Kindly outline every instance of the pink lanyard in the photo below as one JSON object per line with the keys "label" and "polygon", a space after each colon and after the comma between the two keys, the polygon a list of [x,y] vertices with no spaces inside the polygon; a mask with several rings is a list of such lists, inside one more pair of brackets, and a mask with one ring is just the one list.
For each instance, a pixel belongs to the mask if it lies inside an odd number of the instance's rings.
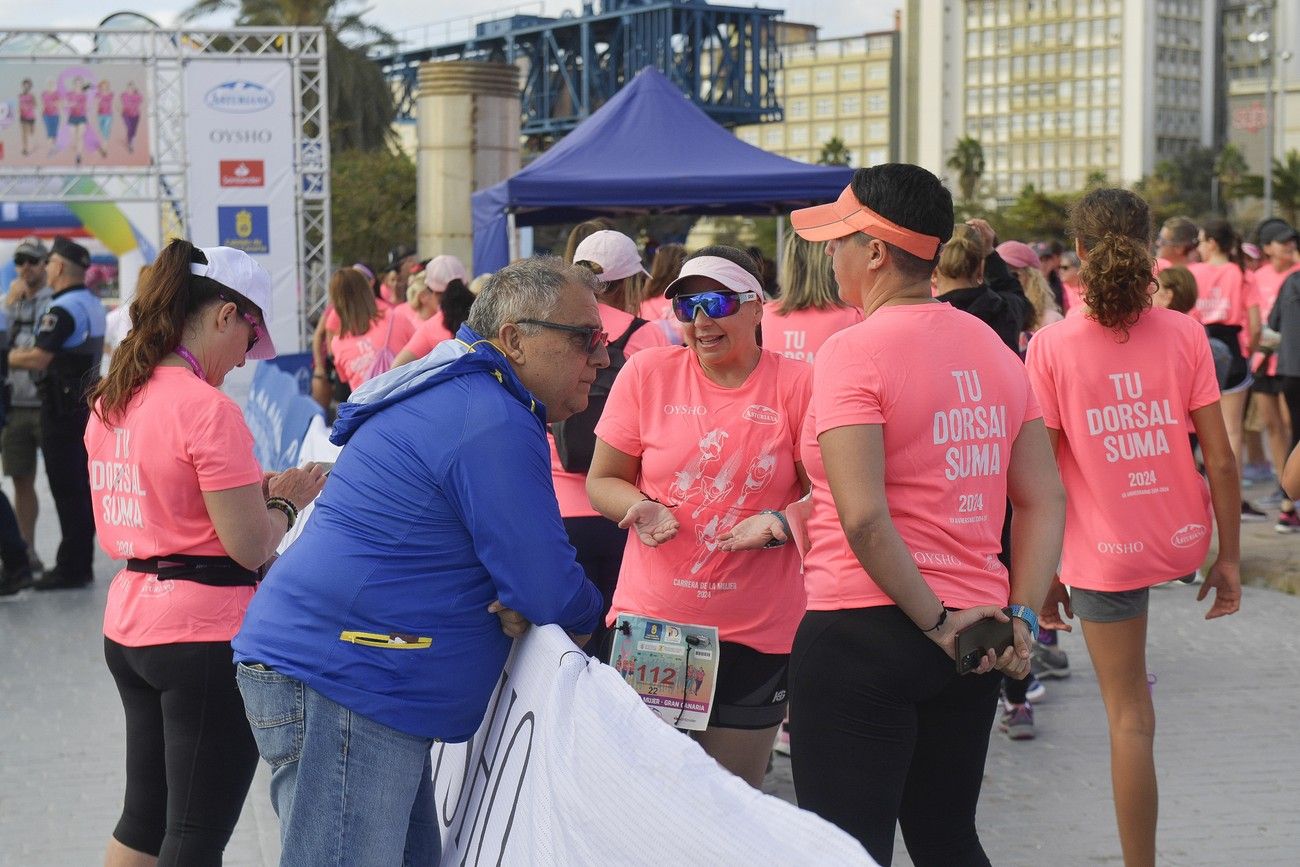
{"label": "pink lanyard", "polygon": [[205,373],[202,367],[194,355],[183,346],[178,345],[174,351],[180,357],[187,363],[195,375],[201,379],[205,379]]}

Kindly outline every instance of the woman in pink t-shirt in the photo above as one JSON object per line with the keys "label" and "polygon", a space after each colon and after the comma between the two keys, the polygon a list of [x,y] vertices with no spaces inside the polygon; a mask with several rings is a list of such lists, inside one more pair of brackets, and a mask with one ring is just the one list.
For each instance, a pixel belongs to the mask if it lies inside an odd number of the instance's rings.
{"label": "woman in pink t-shirt", "polygon": [[21,88],[18,100],[22,147],[22,156],[28,156],[35,128],[36,110],[36,96],[33,92],[33,81],[29,78],[24,78],[21,83]]}
{"label": "woman in pink t-shirt", "polygon": [[671,301],[664,296],[665,289],[678,276],[687,254],[683,244],[669,243],[658,248],[652,261],[649,276],[644,285],[638,316],[652,323],[667,335],[670,342],[681,345],[684,341],[681,325],[672,314]]}
{"label": "woman in pink t-shirt", "polygon": [[[1229,223],[1216,219],[1207,221],[1200,229],[1198,251],[1202,261],[1186,265],[1198,282],[1198,302],[1191,315],[1204,325],[1209,336],[1220,340],[1234,353],[1226,382],[1222,390],[1222,411],[1233,453],[1236,457],[1240,475],[1243,426],[1246,404],[1253,381],[1248,359],[1257,346],[1261,328],[1260,310],[1256,284],[1247,278],[1240,251],[1240,239]],[[1262,520],[1267,516],[1242,499],[1241,514],[1243,520]]]}
{"label": "woman in pink t-shirt", "polygon": [[114,95],[111,84],[107,79],[101,79],[98,84],[95,95],[96,113],[100,140],[99,147],[101,155],[107,155],[106,147],[109,141],[113,118],[113,107]]}
{"label": "woman in pink t-shirt", "polygon": [[[1071,222],[1082,267],[1085,313],[1043,330],[1030,344],[1027,365],[1056,454],[1068,501],[1060,580],[1054,582],[1042,611],[1044,625],[1068,630],[1057,609],[1080,618],[1109,721],[1112,777],[1121,846],[1126,865],[1155,865],[1157,793],[1152,749],[1155,723],[1145,657],[1149,587],[1195,571],[1207,554],[1212,526],[1218,526],[1218,555],[1197,598],[1204,599],[1212,587],[1216,597],[1206,619],[1233,613],[1240,606],[1238,476],[1219,404],[1219,391],[1205,334],[1191,317],[1151,306],[1150,209],[1140,197],[1121,189],[1100,189],[1087,194],[1071,211]],[[1187,436],[1193,429],[1200,441],[1210,490],[1197,473]]]}
{"label": "woman in pink t-shirt", "polygon": [[[1059,555],[1064,506],[1047,441],[1023,366],[997,334],[974,317],[932,297],[930,276],[954,224],[952,197],[936,176],[914,165],[888,164],[857,171],[837,202],[792,213],[794,229],[807,240],[826,241],[842,299],[863,310],[864,322],[833,335],[815,361],[812,401],[801,444],[812,488],[805,576],[809,602],[791,653],[791,750],[798,803],[849,832],[881,863],[889,864],[899,822],[917,864],[987,864],[974,822],[1001,677],[993,669],[1017,678],[1027,677],[1035,617]],[[961,629],[989,619],[1005,625],[1011,644],[1003,653],[971,651],[972,673],[958,674],[956,635]],[[1007,498],[1015,506],[1010,573],[997,559]]]}
{"label": "woman in pink t-shirt", "polygon": [[138,132],[143,96],[133,81],[129,81],[126,88],[121,94],[119,98],[126,135],[126,144],[128,153],[134,153],[134,143]]}
{"label": "woman in pink t-shirt", "polygon": [[807,405],[811,375],[808,365],[759,348],[756,333],[763,315],[758,266],[743,250],[714,245],[691,256],[666,292],[684,329],[688,346],[649,348],[630,358],[618,376],[596,429],[597,444],[586,487],[595,510],[629,532],[608,625],[615,628],[619,613],[717,628],[720,643],[714,701],[707,730],[693,734],[719,763],[758,789],[786,704],[786,670],[791,641],[805,602],[794,545],[733,553],[721,547],[726,534],[742,520],[796,501],[807,487],[799,456],[798,434]]}
{"label": "woman in pink t-shirt", "polygon": [[48,79],[41,95],[42,118],[46,136],[49,142],[48,156],[53,156],[58,146],[58,135],[61,122],[61,107],[63,100],[63,96],[53,79]]}
{"label": "woman in pink t-shirt", "polygon": [[[1252,392],[1276,474],[1280,480],[1287,456],[1295,439],[1284,395],[1284,378],[1278,374],[1276,350],[1281,334],[1270,326],[1270,345],[1266,353],[1257,353],[1251,358],[1255,381]],[[1258,229],[1258,239],[1267,260],[1254,273],[1260,305],[1260,314],[1263,322],[1268,323],[1282,286],[1292,275],[1300,271],[1300,256],[1296,256],[1299,237],[1294,229],[1282,219],[1274,218],[1263,222]],[[1280,532],[1294,532],[1300,529],[1293,502],[1284,494],[1275,528]]]}
{"label": "woman in pink t-shirt", "polygon": [[825,254],[824,245],[809,243],[791,232],[786,241],[780,275],[781,298],[766,303],[762,327],[763,347],[787,357],[812,363],[816,354],[831,335],[862,320],[861,310],[841,302],[829,259]]}
{"label": "woman in pink t-shirt", "polygon": [[464,266],[456,256],[441,255],[431,259],[424,270],[423,287],[411,304],[419,309],[422,321],[415,324],[415,331],[396,358],[393,366],[399,366],[424,357],[439,343],[452,338],[466,320],[474,298],[467,285],[469,277]]}
{"label": "woman in pink t-shirt", "polygon": [[253,440],[238,406],[218,389],[229,371],[249,359],[274,358],[275,351],[264,323],[271,310],[271,277],[244,252],[225,247],[201,249],[176,239],[163,250],[138,288],[131,309],[134,326],[113,354],[109,372],[92,393],[95,408],[85,433],[98,539],[111,558],[127,561],[110,586],[104,621],[105,658],[120,693],[127,721],[125,807],[108,843],[107,864],[218,864],[244,802],[259,758],[234,679],[231,644],[262,571],[298,513],[321,491],[325,475],[319,466],[264,475],[253,454]]}
{"label": "woman in pink t-shirt", "polygon": [[396,313],[391,305],[381,306],[363,276],[352,267],[335,271],[329,286],[329,300],[339,318],[339,333],[330,342],[330,350],[339,379],[353,390],[370,379],[390,369],[396,356],[415,331],[409,320]]}

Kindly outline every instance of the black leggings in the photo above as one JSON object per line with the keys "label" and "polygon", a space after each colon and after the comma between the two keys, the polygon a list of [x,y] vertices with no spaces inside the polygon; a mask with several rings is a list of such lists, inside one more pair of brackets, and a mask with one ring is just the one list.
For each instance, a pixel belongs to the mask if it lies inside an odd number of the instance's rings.
{"label": "black leggings", "polygon": [[[605,617],[609,612],[618,578],[629,531],[619,528],[617,524],[601,516],[563,518],[570,542],[576,550],[576,558],[590,580],[601,593],[603,601],[601,619],[585,648],[589,655],[599,655],[608,630],[605,624]],[[608,661],[607,655],[602,661]]]}
{"label": "black leggings", "polygon": [[120,694],[125,711],[127,784],[122,814],[112,837],[131,849],[157,856],[159,865],[221,865],[222,854],[238,820],[254,774],[258,756],[235,680],[230,642],[196,642],[128,648],[105,637],[105,657]]}
{"label": "black leggings", "polygon": [[820,815],[855,837],[882,866],[892,862],[896,821],[901,826],[909,854],[917,867],[989,865],[976,831],[975,818],[1000,678],[998,674],[956,676],[954,662],[894,605],[874,608],[807,612],[796,634],[790,664],[791,709],[789,726],[794,783],[799,806]]}

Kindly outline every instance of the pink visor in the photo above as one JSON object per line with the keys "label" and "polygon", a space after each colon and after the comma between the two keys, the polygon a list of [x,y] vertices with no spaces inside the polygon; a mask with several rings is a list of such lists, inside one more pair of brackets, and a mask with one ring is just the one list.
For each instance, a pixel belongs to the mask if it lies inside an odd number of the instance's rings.
{"label": "pink visor", "polygon": [[940,243],[938,237],[923,234],[895,224],[860,203],[849,185],[834,202],[797,210],[790,214],[791,224],[798,235],[808,241],[826,241],[844,237],[857,232],[864,232],[925,260],[933,259]]}
{"label": "pink visor", "polygon": [[727,290],[738,293],[748,291],[755,292],[760,300],[764,298],[762,287],[758,280],[744,268],[725,258],[712,256],[699,256],[685,262],[677,278],[667,286],[663,297],[671,299],[684,291],[684,283],[691,277],[707,277],[719,283]]}

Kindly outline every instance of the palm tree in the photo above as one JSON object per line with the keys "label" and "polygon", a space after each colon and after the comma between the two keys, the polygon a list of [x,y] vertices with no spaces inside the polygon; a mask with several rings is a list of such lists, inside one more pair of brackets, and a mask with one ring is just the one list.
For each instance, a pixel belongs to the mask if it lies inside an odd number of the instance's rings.
{"label": "palm tree", "polygon": [[320,26],[325,29],[331,150],[353,149],[372,150],[391,144],[393,136],[391,126],[396,114],[392,92],[379,67],[369,56],[371,49],[396,45],[394,37],[387,30],[362,20],[366,10],[351,11],[352,0],[198,0],[181,14],[182,20],[192,21],[222,12],[235,11],[235,25],[287,27]]}
{"label": "palm tree", "polygon": [[821,165],[850,166],[852,155],[841,138],[833,137],[823,144],[817,163]]}
{"label": "palm tree", "polygon": [[968,204],[974,201],[986,165],[984,153],[981,143],[971,136],[965,136],[958,140],[954,149],[946,164],[947,168],[957,173],[962,200]]}
{"label": "palm tree", "polygon": [[1274,198],[1277,207],[1284,211],[1289,222],[1294,226],[1300,218],[1300,152],[1292,150],[1286,153],[1284,160],[1274,160],[1273,173]]}

